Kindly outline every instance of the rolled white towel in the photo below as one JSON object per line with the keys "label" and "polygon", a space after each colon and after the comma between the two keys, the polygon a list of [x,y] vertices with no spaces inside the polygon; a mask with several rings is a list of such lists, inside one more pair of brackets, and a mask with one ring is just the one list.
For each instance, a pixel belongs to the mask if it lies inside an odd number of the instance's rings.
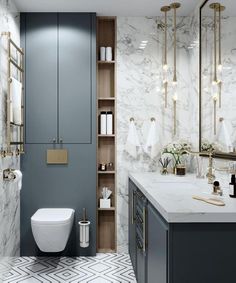
{"label": "rolled white towel", "polygon": [[150,128],[148,134],[145,146],[144,147],[144,151],[153,159],[157,156],[159,152],[158,137],[158,133],[157,124],[155,119],[152,119],[151,122]]}
{"label": "rolled white towel", "polygon": [[137,158],[140,150],[140,144],[137,131],[135,124],[133,120],[131,120],[129,126],[127,141],[125,147],[126,152],[132,157],[135,158]]}

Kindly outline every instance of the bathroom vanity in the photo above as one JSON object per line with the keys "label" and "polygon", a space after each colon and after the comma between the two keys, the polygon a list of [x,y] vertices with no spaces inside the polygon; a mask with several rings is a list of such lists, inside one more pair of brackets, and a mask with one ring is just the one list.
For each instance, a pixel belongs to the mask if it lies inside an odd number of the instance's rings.
{"label": "bathroom vanity", "polygon": [[221,207],[205,203],[192,198],[193,195],[207,197],[211,196],[212,186],[207,184],[207,180],[197,180],[194,175],[190,175],[183,178],[172,176],[162,176],[157,173],[133,173],[129,175],[129,252],[136,275],[138,283],[146,282],[151,283],[157,282],[162,283],[166,282],[173,283],[231,283],[236,282],[235,270],[236,240],[236,199],[232,199],[228,196],[226,187],[222,199],[226,205]]}

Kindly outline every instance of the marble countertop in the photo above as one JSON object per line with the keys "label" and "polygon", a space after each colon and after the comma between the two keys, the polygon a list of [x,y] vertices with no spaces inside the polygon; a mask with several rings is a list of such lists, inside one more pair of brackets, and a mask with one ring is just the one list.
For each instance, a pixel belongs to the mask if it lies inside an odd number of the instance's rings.
{"label": "marble countertop", "polygon": [[213,222],[217,223],[224,222],[236,222],[236,199],[228,197],[228,187],[223,188],[224,193],[222,197],[216,197],[222,199],[226,205],[221,207],[209,204],[201,201],[195,200],[191,197],[194,195],[206,197],[215,197],[211,194],[212,190],[212,185],[207,184],[207,179],[198,179],[193,175],[190,174],[183,177],[172,175],[163,176],[158,173],[155,172],[151,173],[129,173],[129,177],[143,193],[152,204],[159,212],[168,223],[179,223],[183,222],[187,223],[208,222]]}

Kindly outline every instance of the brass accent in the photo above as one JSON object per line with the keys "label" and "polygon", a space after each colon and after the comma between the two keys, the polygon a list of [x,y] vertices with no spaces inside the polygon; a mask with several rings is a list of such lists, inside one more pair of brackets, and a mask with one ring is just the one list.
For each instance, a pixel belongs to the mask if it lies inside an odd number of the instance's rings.
{"label": "brass accent", "polygon": [[[163,6],[162,8],[161,6],[161,11],[164,12],[164,18],[165,16],[164,25],[164,57],[163,68],[165,72],[167,72],[166,67],[167,69],[167,12],[171,10],[170,6]],[[167,108],[167,96],[168,86],[168,82],[166,79],[164,82],[164,92],[165,104],[165,108]]]}
{"label": "brass accent", "polygon": [[214,135],[216,135],[216,105],[217,99],[215,98],[213,99],[214,107],[214,111],[213,109],[214,113]]}
{"label": "brass accent", "polygon": [[184,150],[181,152],[186,153],[193,155],[207,155],[209,157],[208,162],[208,171],[206,175],[208,179],[208,184],[213,184],[215,177],[215,175],[213,173],[214,170],[213,165],[213,154],[216,152],[212,151],[201,151],[197,152],[197,151]]}
{"label": "brass accent", "polygon": [[164,95],[165,103],[165,107],[166,109],[168,104],[167,97],[168,92],[167,94],[168,90],[168,81],[165,81],[164,84]]}
{"label": "brass accent", "polygon": [[176,50],[177,52],[176,47],[177,49],[176,42],[176,9],[177,9],[182,5],[179,3],[175,3],[177,2],[170,4],[170,7],[173,9],[174,13],[174,68],[173,83],[177,83],[177,78],[176,61]]}
{"label": "brass accent", "polygon": [[47,152],[47,164],[68,164],[68,153],[67,149],[48,149]]}
{"label": "brass accent", "polygon": [[[16,43],[11,39],[11,33],[9,32],[2,32],[1,34],[2,36],[6,36],[7,42],[7,55],[8,59],[7,74],[8,79],[7,96],[7,116],[6,122],[7,136],[7,144],[6,155],[8,155],[12,156],[14,154],[11,150],[11,145],[15,145],[19,146],[19,151],[15,152],[20,154],[24,153],[24,127],[23,122],[24,118],[23,93],[24,88],[23,85],[23,75],[24,71],[23,66],[23,61],[24,52],[22,48],[18,47]],[[22,84],[22,93],[21,110],[22,124],[20,125],[16,125],[11,123],[10,118],[10,101],[11,93],[10,95],[12,81],[11,76],[12,66],[13,66],[17,69],[17,73],[18,79]],[[20,141],[15,142],[11,140],[12,136],[12,133],[11,128],[13,125],[19,127],[20,134]],[[12,58],[11,53],[11,49],[12,45],[14,47],[17,53],[17,55],[20,55],[20,60],[16,63]]]}
{"label": "brass accent", "polygon": [[132,195],[131,210],[131,215],[132,213],[131,218],[131,224],[134,224],[135,220],[134,205],[135,192],[136,191],[132,190]]}
{"label": "brass accent", "polygon": [[218,82],[219,96],[219,108],[221,108],[222,102],[222,81],[220,81]]}
{"label": "brass accent", "polygon": [[176,115],[177,109],[177,102],[174,98],[173,102],[174,114],[174,135],[176,135],[177,123],[176,119],[177,113]]}
{"label": "brass accent", "polygon": [[217,16],[216,18],[217,9],[219,9],[220,5],[220,3],[213,3],[209,5],[210,8],[214,10],[214,71],[213,82],[216,83],[217,83]]}

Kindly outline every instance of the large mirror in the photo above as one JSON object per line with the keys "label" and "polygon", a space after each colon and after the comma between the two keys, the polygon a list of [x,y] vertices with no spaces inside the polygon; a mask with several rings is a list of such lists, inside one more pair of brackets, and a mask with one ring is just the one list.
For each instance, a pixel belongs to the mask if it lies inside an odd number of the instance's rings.
{"label": "large mirror", "polygon": [[236,159],[236,0],[220,0],[219,2],[208,0],[203,3],[200,9],[200,147],[201,151],[206,150],[210,148],[214,148],[216,157],[220,157],[230,159]]}

